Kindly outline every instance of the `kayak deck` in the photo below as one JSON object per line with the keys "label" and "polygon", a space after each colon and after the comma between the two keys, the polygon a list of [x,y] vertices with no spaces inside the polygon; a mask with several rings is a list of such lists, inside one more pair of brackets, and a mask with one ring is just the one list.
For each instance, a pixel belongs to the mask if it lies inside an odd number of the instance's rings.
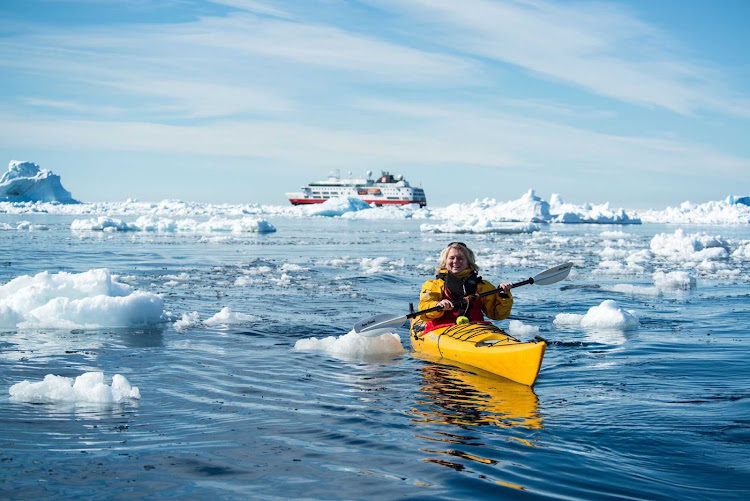
{"label": "kayak deck", "polygon": [[424,322],[416,319],[411,321],[410,334],[411,343],[415,351],[473,366],[528,386],[532,386],[538,375],[546,348],[546,344],[543,340],[527,342],[522,342],[490,323],[472,322],[438,328],[424,334]]}

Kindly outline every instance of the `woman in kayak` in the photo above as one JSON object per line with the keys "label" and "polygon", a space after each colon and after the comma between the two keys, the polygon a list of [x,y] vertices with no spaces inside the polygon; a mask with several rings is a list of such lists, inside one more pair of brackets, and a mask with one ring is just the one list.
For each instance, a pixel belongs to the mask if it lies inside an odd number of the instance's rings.
{"label": "woman in kayak", "polygon": [[[474,253],[463,242],[452,242],[441,252],[439,265],[436,269],[437,274],[436,279],[427,281],[423,284],[420,296],[419,310],[429,309],[438,306],[440,310],[421,315],[426,322],[425,333],[438,327],[467,321],[478,322],[484,321],[484,315],[495,320],[506,319],[510,313],[513,301],[510,291],[511,282],[502,283],[499,287],[504,295],[494,294],[479,298],[478,294],[494,289],[494,286],[477,275],[479,268],[476,263]],[[467,297],[471,298],[467,302],[459,303],[458,301]]]}

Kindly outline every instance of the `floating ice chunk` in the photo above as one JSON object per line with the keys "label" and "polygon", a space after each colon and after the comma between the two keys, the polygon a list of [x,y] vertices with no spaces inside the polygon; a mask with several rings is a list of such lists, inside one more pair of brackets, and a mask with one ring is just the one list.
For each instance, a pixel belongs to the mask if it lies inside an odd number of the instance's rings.
{"label": "floating ice chunk", "polygon": [[361,258],[354,258],[343,256],[345,257],[322,260],[318,264],[322,266],[327,266],[360,270],[367,274],[386,273],[392,273],[405,267],[406,263],[404,259],[394,259],[389,257]]}
{"label": "floating ice chunk", "polygon": [[89,219],[76,219],[71,224],[71,230],[76,231],[136,231],[139,229],[136,225],[127,223],[121,220],[107,216],[100,216]]}
{"label": "floating ice chunk", "polygon": [[400,336],[394,333],[387,333],[373,337],[366,337],[358,334],[353,331],[338,337],[330,336],[322,339],[314,338],[301,339],[296,342],[294,348],[301,351],[322,351],[348,358],[358,359],[370,356],[402,354],[406,351],[401,344]]}
{"label": "floating ice chunk", "polygon": [[605,300],[599,305],[589,309],[586,315],[570,314],[558,314],[552,323],[557,327],[575,327],[607,329],[626,330],[636,329],[640,323],[637,314],[632,310],[622,310],[614,300]]}
{"label": "floating ice chunk", "polygon": [[232,312],[229,307],[224,307],[222,310],[210,318],[204,321],[204,324],[211,326],[220,325],[236,325],[252,323],[259,319],[255,316],[237,312]]}
{"label": "floating ice chunk", "polygon": [[584,316],[580,314],[561,313],[556,315],[555,319],[553,321],[553,325],[558,328],[571,327],[575,328],[581,326],[581,322]]}
{"label": "floating ice chunk", "polygon": [[107,216],[101,216],[89,219],[76,219],[71,224],[71,231],[87,231],[122,232],[126,231],[159,232],[167,233],[176,232],[210,233],[215,232],[248,233],[264,233],[275,232],[276,228],[265,220],[249,217],[236,218],[212,217],[206,222],[199,223],[192,219],[175,220],[150,216],[142,216],[132,223],[128,223],[120,219]]}
{"label": "floating ice chunk", "polygon": [[74,380],[70,378],[49,374],[40,382],[23,381],[10,387],[9,391],[11,400],[20,402],[39,403],[96,403],[100,404],[119,403],[127,400],[140,399],[141,395],[138,387],[133,387],[124,376],[117,374],[113,377],[111,387],[104,383],[104,372],[88,372],[79,376]]}
{"label": "floating ice chunk", "polygon": [[623,330],[627,330],[637,328],[639,324],[639,318],[633,310],[622,310],[614,300],[606,300],[598,306],[590,308],[581,321],[581,326],[585,328],[607,328]]}
{"label": "floating ice chunk", "polygon": [[276,228],[265,220],[248,217],[244,217],[240,219],[230,219],[218,217],[213,217],[208,221],[197,225],[197,231],[202,232],[210,232],[225,231],[235,233],[244,233],[251,232],[264,233],[275,232]]}
{"label": "floating ice chunk", "polygon": [[198,312],[194,312],[188,313],[183,313],[181,319],[174,322],[173,327],[178,331],[184,331],[195,328],[201,325],[201,321]]}
{"label": "floating ice chunk", "polygon": [[610,224],[641,224],[641,220],[636,217],[628,215],[623,209],[610,209],[608,202],[600,205],[586,204],[582,206],[577,206],[566,204],[556,206],[549,211],[553,217],[552,222],[559,223],[574,223],[578,224],[585,223]]}
{"label": "floating ice chunk", "polygon": [[650,244],[651,251],[658,256],[662,256],[674,261],[691,262],[699,262],[705,260],[716,260],[729,259],[729,244],[719,236],[710,236],[704,233],[687,234],[681,229],[677,229],[674,234],[659,233],[653,237]]}
{"label": "floating ice chunk", "polygon": [[4,328],[66,328],[129,327],[143,327],[164,322],[163,299],[155,294],[133,290],[129,285],[117,282],[107,269],[95,269],[79,274],[63,272],[53,274],[42,272],[34,276],[20,276],[0,286],[0,326]]}
{"label": "floating ice chunk", "polygon": [[511,334],[515,336],[531,336],[539,334],[539,327],[525,324],[520,321],[516,320],[511,320],[509,324],[508,331]]}
{"label": "floating ice chunk", "polygon": [[444,233],[467,234],[512,234],[531,233],[539,230],[539,225],[532,223],[518,224],[495,222],[485,219],[473,219],[462,223],[454,223],[448,222],[441,224],[422,224],[419,229],[423,233]]}
{"label": "floating ice chunk", "polygon": [[[282,273],[293,272],[302,272],[309,271],[309,269],[293,263],[285,263],[281,266],[280,270]],[[269,270],[270,272],[270,267]]]}
{"label": "floating ice chunk", "polygon": [[428,219],[433,217],[433,211],[427,208],[422,208],[417,204],[409,204],[396,206],[392,205],[377,207],[377,210],[366,210],[350,211],[341,215],[342,219],[390,220],[413,219]]}
{"label": "floating ice chunk", "polygon": [[62,328],[133,327],[139,327],[157,324],[163,321],[163,308],[164,304],[162,298],[152,293],[137,291],[125,297],[110,297],[101,295],[79,299],[71,299],[67,297],[56,297],[44,305],[27,312],[25,321],[18,324],[18,328]]}
{"label": "floating ice chunk", "polygon": [[360,263],[361,269],[368,274],[372,274],[392,272],[399,268],[403,268],[405,265],[405,259],[395,259],[384,257],[378,257],[376,258],[361,258]]}
{"label": "floating ice chunk", "polygon": [[750,259],[750,243],[743,243],[735,249],[731,254],[732,258],[743,260],[741,259]]}
{"label": "floating ice chunk", "polygon": [[137,219],[133,225],[138,231],[159,232],[175,232],[179,227],[179,222],[175,222],[174,220],[163,218],[158,218],[151,216],[142,216]]}
{"label": "floating ice chunk", "polygon": [[661,296],[662,292],[658,287],[652,287],[640,286],[629,284],[616,284],[610,287],[602,287],[601,290],[621,293],[631,295]]}
{"label": "floating ice chunk", "polygon": [[654,273],[653,277],[654,283],[659,289],[690,289],[696,287],[696,279],[687,272],[678,271],[667,273],[660,271]]}
{"label": "floating ice chunk", "polygon": [[373,208],[367,203],[360,199],[348,197],[334,197],[320,204],[316,204],[312,205],[307,208],[307,214],[311,216],[326,216],[328,217],[341,216],[346,213],[360,211]]}
{"label": "floating ice chunk", "polygon": [[689,202],[684,202],[678,208],[670,207],[663,210],[652,210],[642,211],[638,215],[644,222],[651,223],[684,224],[745,224],[750,223],[750,207],[741,203],[733,203],[737,200],[728,197],[725,201],[712,201],[701,204],[696,204]]}

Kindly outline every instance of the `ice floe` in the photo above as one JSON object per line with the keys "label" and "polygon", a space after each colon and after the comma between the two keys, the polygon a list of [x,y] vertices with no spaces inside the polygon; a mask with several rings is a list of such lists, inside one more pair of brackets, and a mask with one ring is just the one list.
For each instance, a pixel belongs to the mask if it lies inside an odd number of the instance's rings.
{"label": "ice floe", "polygon": [[365,210],[373,208],[369,204],[360,199],[347,197],[342,197],[338,198],[332,198],[320,204],[313,204],[306,207],[307,214],[311,216],[328,216],[326,217],[340,216],[347,213]]}
{"label": "ice floe", "polygon": [[[306,206],[281,206],[252,204],[211,204],[169,199],[158,202],[143,202],[132,199],[121,202],[95,202],[69,205],[36,201],[0,201],[0,213],[17,214],[30,214],[43,213],[115,218],[147,216],[178,220],[188,218],[210,218],[217,217],[235,219],[250,216],[257,218],[279,217],[302,218],[325,216],[355,219],[435,219],[449,222],[462,232],[469,233],[474,229],[481,233],[487,233],[486,224],[502,228],[500,223],[621,224],[661,223],[682,224],[750,224],[750,206],[741,202],[749,197],[728,196],[725,200],[700,203],[684,202],[679,207],[639,210],[611,207],[610,202],[574,204],[565,202],[559,194],[552,194],[548,203],[531,188],[517,199],[506,201],[486,198],[469,203],[457,203],[442,207],[434,206],[421,208],[415,205],[379,207],[374,208],[357,198],[333,198],[321,204]],[[140,229],[147,223],[138,223]]]}
{"label": "ice floe", "polygon": [[166,317],[163,299],[156,294],[134,290],[131,286],[117,281],[107,269],[95,269],[80,273],[61,272],[57,273],[42,272],[32,276],[22,275],[0,286],[0,327],[9,329],[44,328],[70,329],[77,328],[89,329],[103,327],[148,327],[164,322]]}
{"label": "ice floe", "polygon": [[156,218],[152,216],[142,216],[130,223],[108,216],[100,216],[88,219],[76,219],[71,224],[71,231],[118,231],[169,232],[207,233],[218,232],[243,233],[264,233],[275,232],[276,228],[266,220],[249,217],[236,218],[214,217],[205,222],[199,222],[193,219],[176,220],[165,218]]}
{"label": "ice floe", "polygon": [[720,225],[727,224],[750,224],[750,206],[744,203],[737,203],[737,200],[747,200],[749,197],[737,197],[729,195],[724,201],[711,201],[699,204],[686,201],[678,207],[671,207],[661,210],[652,209],[638,212],[638,216],[645,223],[692,224]]}
{"label": "ice floe", "polygon": [[10,387],[9,392],[11,401],[34,403],[60,403],[103,404],[121,403],[125,401],[137,400],[141,398],[139,388],[132,386],[126,378],[119,374],[115,374],[112,379],[111,386],[106,384],[103,372],[87,372],[74,379],[51,374],[46,375],[43,381],[37,382],[22,381]]}
{"label": "ice floe", "polygon": [[524,323],[518,320],[510,320],[507,331],[514,336],[534,336],[539,334],[539,327],[527,324]]}
{"label": "ice floe", "polygon": [[402,354],[406,351],[401,344],[400,335],[393,333],[387,333],[373,337],[367,337],[357,334],[353,330],[339,337],[331,336],[320,339],[314,337],[297,340],[293,349],[303,351],[322,351],[345,358],[358,359],[377,356]]}
{"label": "ice floe", "polygon": [[247,325],[257,322],[259,318],[253,315],[233,311],[228,307],[223,307],[220,311],[211,317],[202,321],[198,312],[183,313],[181,318],[173,323],[173,327],[179,331],[185,331],[203,326],[216,327],[230,326]]}
{"label": "ice floe", "polygon": [[677,271],[666,273],[662,271],[658,271],[654,273],[653,278],[655,284],[657,288],[665,290],[676,289],[686,290],[696,287],[696,279],[687,272],[681,271]]}
{"label": "ice floe", "polygon": [[578,327],[600,329],[628,330],[635,329],[639,326],[639,318],[635,311],[621,309],[615,300],[606,300],[597,306],[591,307],[585,315],[578,314],[564,313],[558,314],[553,321],[554,326],[559,328],[570,327]]}
{"label": "ice floe", "polygon": [[447,222],[440,224],[421,224],[420,231],[424,233],[448,233],[461,234],[465,233],[474,234],[508,234],[531,233],[539,230],[539,225],[532,223],[509,223],[495,222],[484,219],[474,219],[461,224],[451,222]]}

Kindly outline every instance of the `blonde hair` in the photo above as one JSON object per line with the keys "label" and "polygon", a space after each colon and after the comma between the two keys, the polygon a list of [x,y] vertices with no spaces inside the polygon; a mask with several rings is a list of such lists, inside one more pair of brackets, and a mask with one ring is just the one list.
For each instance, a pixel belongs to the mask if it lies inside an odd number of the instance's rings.
{"label": "blonde hair", "polygon": [[457,249],[463,254],[467,261],[469,267],[475,272],[479,272],[480,268],[476,263],[476,259],[473,251],[464,244],[459,242],[453,242],[441,251],[439,264],[435,271],[438,273],[446,268],[446,264],[447,256],[451,248],[452,249]]}

